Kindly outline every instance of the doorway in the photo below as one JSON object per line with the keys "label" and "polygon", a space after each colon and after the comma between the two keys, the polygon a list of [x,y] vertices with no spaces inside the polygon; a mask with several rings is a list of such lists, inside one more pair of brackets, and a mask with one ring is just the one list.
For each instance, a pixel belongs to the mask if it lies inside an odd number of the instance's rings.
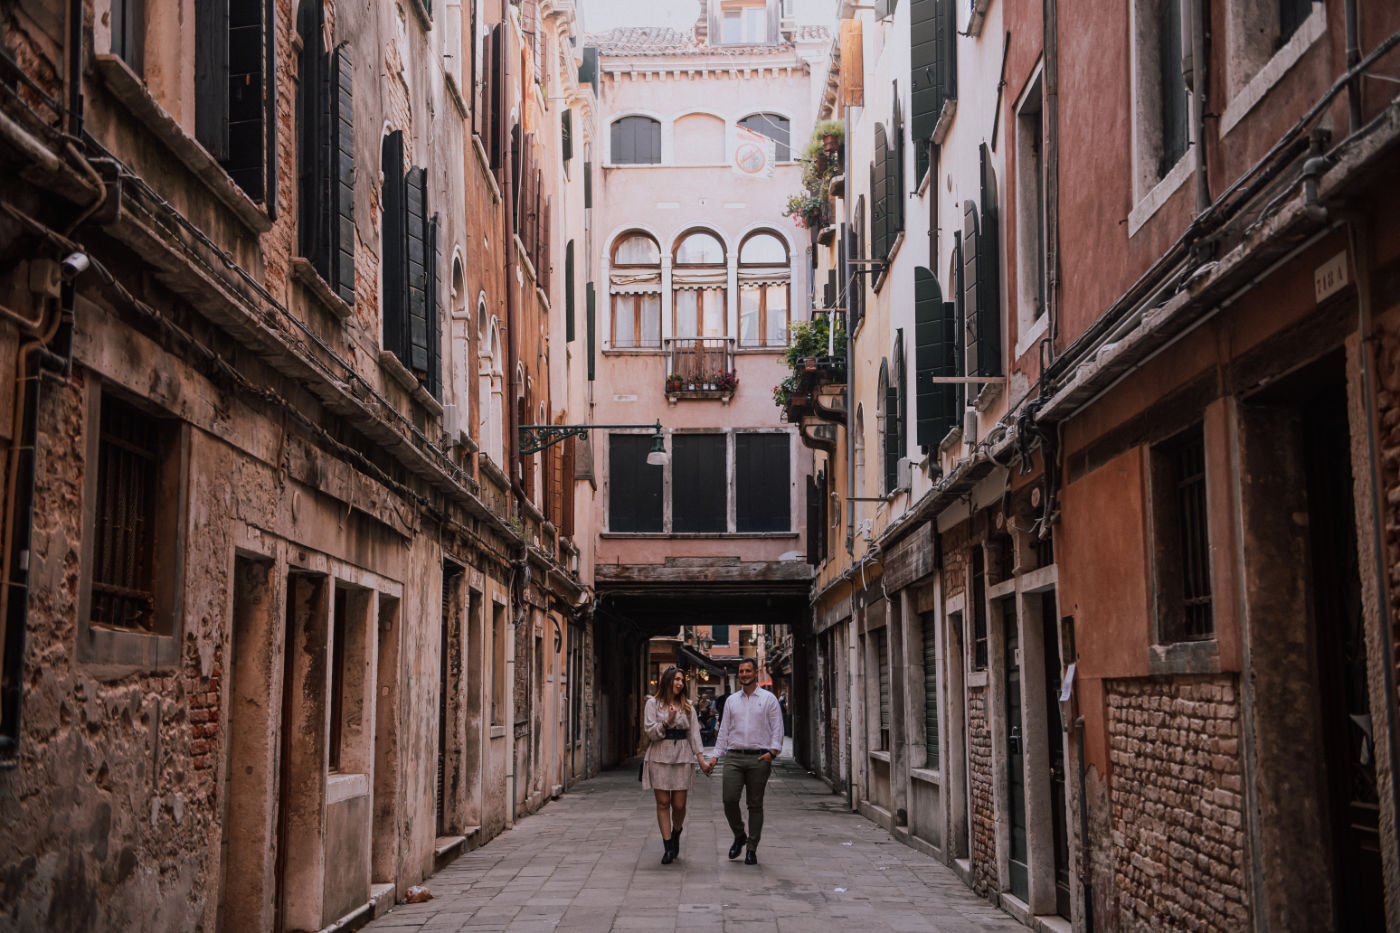
{"label": "doorway", "polygon": [[1039,593],[1044,667],[1045,713],[1048,734],[1050,804],[1053,838],[1054,872],[1056,913],[1067,919],[1071,918],[1069,857],[1066,806],[1066,769],[1063,737],[1064,733],[1059,701],[1061,670],[1055,590]]}
{"label": "doorway", "polygon": [[1029,902],[1029,861],[1025,793],[1023,724],[1020,670],[1020,649],[1018,621],[1014,597],[998,600],[1003,627],[1003,674],[1005,706],[1007,779],[1008,792],[1007,817],[1009,824],[1009,877],[1011,893],[1024,902]]}

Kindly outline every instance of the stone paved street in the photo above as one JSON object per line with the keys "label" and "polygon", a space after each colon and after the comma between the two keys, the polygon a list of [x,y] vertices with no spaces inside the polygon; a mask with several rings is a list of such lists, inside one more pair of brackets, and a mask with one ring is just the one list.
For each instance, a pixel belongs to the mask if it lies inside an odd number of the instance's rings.
{"label": "stone paved street", "polygon": [[435,898],[427,903],[398,906],[367,928],[371,933],[477,931],[712,931],[804,933],[868,930],[964,933],[1026,929],[993,906],[975,897],[947,867],[893,840],[883,829],[846,810],[845,801],[785,757],[780,762],[766,794],[766,823],[757,868],[725,858],[731,838],[720,804],[720,769],[710,778],[699,776],[690,803],[679,861],[667,867],[660,864],[661,847],[650,793],[641,791],[634,768],[610,772],[584,783],[481,848],[469,853],[426,882]]}

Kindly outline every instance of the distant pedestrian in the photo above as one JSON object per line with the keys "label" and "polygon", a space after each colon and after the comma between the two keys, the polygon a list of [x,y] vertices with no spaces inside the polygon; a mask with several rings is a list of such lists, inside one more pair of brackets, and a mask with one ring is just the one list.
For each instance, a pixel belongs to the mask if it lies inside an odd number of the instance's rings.
{"label": "distant pedestrian", "polygon": [[[784,736],[782,714],[778,701],[772,693],[757,686],[756,663],[751,659],[742,659],[739,664],[738,677],[741,689],[730,695],[725,703],[714,757],[725,756],[722,795],[726,817],[734,834],[734,841],[727,857],[734,859],[746,849],[745,864],[757,865],[756,851],[763,827],[763,799],[773,760],[781,753]],[[739,804],[741,796],[746,796],[748,824],[746,829]]]}
{"label": "distant pedestrian", "polygon": [[698,719],[686,694],[684,674],[676,667],[667,667],[659,679],[656,694],[646,701],[643,729],[650,742],[645,754],[643,769],[643,788],[653,790],[657,807],[657,819],[664,846],[662,864],[670,864],[679,856],[679,842],[685,816],[688,791],[693,787],[695,765],[689,760],[693,756],[708,775],[714,764],[705,760],[699,730]]}

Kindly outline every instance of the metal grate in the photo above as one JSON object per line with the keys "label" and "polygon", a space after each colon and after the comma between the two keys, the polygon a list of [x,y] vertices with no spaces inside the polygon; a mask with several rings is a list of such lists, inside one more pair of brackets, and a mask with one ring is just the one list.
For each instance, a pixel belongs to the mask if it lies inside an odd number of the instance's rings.
{"label": "metal grate", "polygon": [[93,563],[91,622],[107,626],[142,631],[154,630],[153,554],[159,428],[156,420],[133,406],[109,395],[102,400]]}
{"label": "metal grate", "polygon": [[1198,429],[1182,435],[1172,443],[1169,453],[1175,487],[1180,529],[1182,600],[1182,629],[1178,634],[1178,640],[1197,640],[1212,637],[1213,626],[1203,431]]}
{"label": "metal grate", "polygon": [[878,750],[890,750],[891,716],[891,690],[887,630],[883,628],[876,631],[873,648],[877,656],[879,692],[879,725]]}

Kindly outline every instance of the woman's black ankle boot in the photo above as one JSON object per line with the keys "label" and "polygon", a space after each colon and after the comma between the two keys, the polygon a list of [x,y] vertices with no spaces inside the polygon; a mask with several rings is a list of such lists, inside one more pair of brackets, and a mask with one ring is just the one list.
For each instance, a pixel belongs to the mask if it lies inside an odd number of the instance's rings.
{"label": "woman's black ankle boot", "polygon": [[682,828],[677,828],[672,831],[670,839],[670,845],[674,859],[679,857],[679,845]]}
{"label": "woman's black ankle boot", "polygon": [[671,864],[677,855],[677,845],[673,837],[669,838],[663,837],[664,853],[661,860],[662,864]]}

